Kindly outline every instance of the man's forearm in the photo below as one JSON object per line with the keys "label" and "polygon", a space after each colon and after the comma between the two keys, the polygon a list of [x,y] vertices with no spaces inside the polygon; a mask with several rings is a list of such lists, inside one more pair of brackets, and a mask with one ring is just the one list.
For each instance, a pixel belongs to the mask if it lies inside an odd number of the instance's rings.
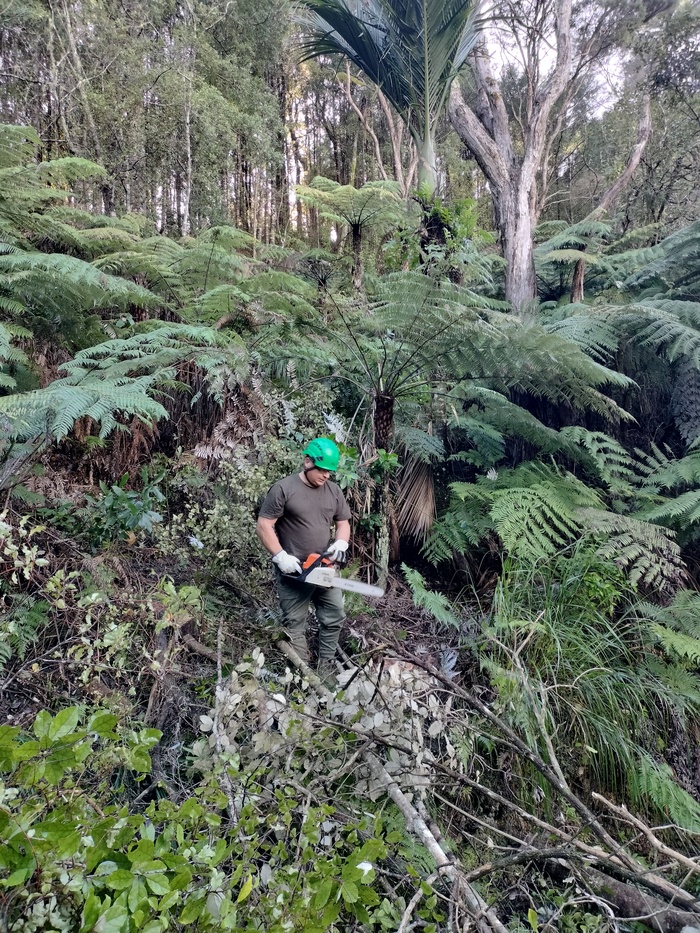
{"label": "man's forearm", "polygon": [[260,521],[257,522],[256,531],[261,542],[264,548],[273,556],[283,550],[276,533],[274,524]]}
{"label": "man's forearm", "polygon": [[335,536],[335,540],[343,540],[349,542],[350,538],[350,522],[346,520],[341,520],[336,523]]}

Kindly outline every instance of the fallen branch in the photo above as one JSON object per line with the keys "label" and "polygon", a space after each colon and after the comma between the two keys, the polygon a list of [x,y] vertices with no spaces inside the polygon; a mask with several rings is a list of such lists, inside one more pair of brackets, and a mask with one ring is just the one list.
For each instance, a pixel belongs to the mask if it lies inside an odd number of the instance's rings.
{"label": "fallen branch", "polygon": [[652,846],[656,850],[688,870],[690,874],[700,875],[700,865],[697,860],[688,857],[664,844],[654,833],[650,827],[629,812],[625,806],[619,806],[615,805],[600,794],[593,792],[592,797],[618,816],[624,821],[640,830]]}
{"label": "fallen branch", "polygon": [[217,652],[204,645],[189,634],[181,635],[181,641],[189,647],[193,651],[211,660],[214,664],[218,664],[218,657]]}
{"label": "fallen branch", "polygon": [[[596,895],[601,897],[613,906],[620,917],[640,922],[659,933],[700,933],[700,921],[697,914],[684,911],[657,899],[630,885],[613,878],[596,869],[586,866],[585,871],[578,873],[578,880],[586,885]],[[551,861],[548,866],[555,877],[561,878],[570,873],[569,865]]]}
{"label": "fallen branch", "polygon": [[[474,889],[466,880],[463,872],[457,863],[446,854],[424,820],[393,778],[388,773],[376,755],[368,749],[361,756],[378,785],[383,789],[405,818],[407,830],[415,836],[430,853],[436,864],[439,874],[443,874],[457,882],[467,904],[469,911],[482,933],[507,933],[507,929]],[[307,677],[318,693],[330,701],[335,699],[334,695],[322,682],[299,656],[288,642],[282,640],[276,643],[279,649],[291,663]]]}

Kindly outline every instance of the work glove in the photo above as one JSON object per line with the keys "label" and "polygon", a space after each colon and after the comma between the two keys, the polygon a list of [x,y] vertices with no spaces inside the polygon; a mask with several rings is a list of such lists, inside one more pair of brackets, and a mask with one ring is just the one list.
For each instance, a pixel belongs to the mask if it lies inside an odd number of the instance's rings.
{"label": "work glove", "polygon": [[302,570],[301,564],[299,559],[283,550],[272,557],[272,561],[279,569],[284,574],[301,574]]}
{"label": "work glove", "polygon": [[332,561],[337,561],[342,562],[348,548],[348,542],[342,539],[338,539],[332,542],[327,551],[325,556]]}

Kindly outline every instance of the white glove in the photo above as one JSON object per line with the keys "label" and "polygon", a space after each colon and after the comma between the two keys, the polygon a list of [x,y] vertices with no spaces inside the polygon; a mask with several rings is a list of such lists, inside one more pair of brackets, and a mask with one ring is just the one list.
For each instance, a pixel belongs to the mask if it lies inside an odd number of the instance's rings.
{"label": "white glove", "polygon": [[302,570],[300,560],[296,557],[283,550],[272,557],[272,562],[277,565],[280,571],[284,574],[301,574]]}
{"label": "white glove", "polygon": [[348,549],[348,542],[341,539],[336,539],[329,547],[325,555],[332,561],[339,561]]}

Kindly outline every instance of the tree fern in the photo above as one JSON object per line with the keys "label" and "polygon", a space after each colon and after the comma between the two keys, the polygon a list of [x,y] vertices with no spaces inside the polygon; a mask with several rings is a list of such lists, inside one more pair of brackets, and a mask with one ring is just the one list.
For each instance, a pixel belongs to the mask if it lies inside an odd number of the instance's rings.
{"label": "tree fern", "polygon": [[30,441],[38,437],[45,444],[65,437],[79,418],[89,417],[100,426],[100,436],[104,437],[123,426],[118,416],[135,416],[150,424],[167,417],[167,410],[157,398],[167,386],[181,390],[186,387],[177,379],[180,366],[191,365],[201,371],[213,397],[220,403],[247,371],[246,354],[240,343],[214,330],[180,325],[154,329],[127,339],[110,340],[82,351],[62,367],[69,374],[42,389],[0,398],[0,412],[11,426],[6,436],[9,441]]}

